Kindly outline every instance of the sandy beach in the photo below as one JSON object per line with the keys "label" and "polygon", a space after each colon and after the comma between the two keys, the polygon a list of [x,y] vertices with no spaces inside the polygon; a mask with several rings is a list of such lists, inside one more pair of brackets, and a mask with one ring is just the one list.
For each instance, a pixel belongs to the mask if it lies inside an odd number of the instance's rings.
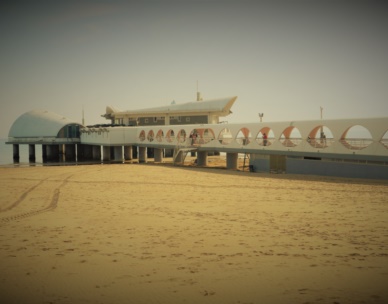
{"label": "sandy beach", "polygon": [[2,303],[246,303],[388,303],[388,182],[254,173],[213,169],[146,164],[101,165],[0,168],[0,297]]}

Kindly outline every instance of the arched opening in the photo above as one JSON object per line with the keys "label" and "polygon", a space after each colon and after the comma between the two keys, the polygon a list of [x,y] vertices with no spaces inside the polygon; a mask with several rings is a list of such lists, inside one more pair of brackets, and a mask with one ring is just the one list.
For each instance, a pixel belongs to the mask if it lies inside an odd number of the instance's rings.
{"label": "arched opening", "polygon": [[219,142],[223,145],[227,145],[231,143],[233,139],[231,131],[227,128],[225,128],[221,130],[218,136],[218,138]]}
{"label": "arched opening", "polygon": [[342,135],[340,141],[346,148],[353,150],[360,150],[365,148],[371,144],[373,142],[371,134],[368,129],[360,125],[356,125],[351,127],[345,130],[345,131]]}
{"label": "arched opening", "polygon": [[175,136],[174,131],[170,129],[167,133],[166,136],[166,138],[167,142],[171,143],[172,142],[175,140]]}
{"label": "arched opening", "polygon": [[144,141],[146,136],[145,137],[145,132],[143,129],[140,133],[139,137],[140,141]]}
{"label": "arched opening", "polygon": [[159,142],[162,142],[163,140],[164,135],[163,130],[159,130],[156,136],[156,140]]}
{"label": "arched opening", "polygon": [[302,140],[301,134],[298,128],[297,128],[293,126],[289,126],[283,131],[279,139],[280,142],[286,147],[294,147],[300,144]]}
{"label": "arched opening", "polygon": [[388,150],[388,130],[387,130],[380,141],[380,143],[384,145],[386,149],[387,148]]}
{"label": "arched opening", "polygon": [[204,128],[196,128],[198,129],[193,129],[190,133],[191,144],[194,145],[201,144],[205,144],[215,139],[214,131],[212,129]]}
{"label": "arched opening", "polygon": [[268,127],[263,127],[258,133],[256,137],[256,141],[259,145],[264,146],[270,146],[275,140],[275,136],[273,130]]}
{"label": "arched opening", "polygon": [[334,143],[334,137],[331,131],[328,127],[321,125],[316,127],[315,127],[309,134],[306,140],[312,147],[317,148],[324,148],[328,147]]}
{"label": "arched opening", "polygon": [[147,139],[150,143],[151,142],[154,140],[154,134],[153,130],[150,130],[147,135]]}
{"label": "arched opening", "polygon": [[250,130],[246,128],[241,128],[237,134],[236,138],[236,142],[241,145],[247,145],[251,142],[252,136]]}
{"label": "arched opening", "polygon": [[186,133],[184,129],[181,129],[178,133],[177,138],[179,143],[181,143],[185,142],[186,138]]}

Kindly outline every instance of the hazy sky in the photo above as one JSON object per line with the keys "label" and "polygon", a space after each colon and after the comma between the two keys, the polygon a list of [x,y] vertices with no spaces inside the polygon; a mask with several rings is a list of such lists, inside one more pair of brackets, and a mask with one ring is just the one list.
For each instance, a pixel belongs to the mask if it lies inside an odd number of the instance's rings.
{"label": "hazy sky", "polygon": [[204,99],[210,99],[237,95],[238,99],[232,109],[233,114],[226,119],[230,122],[259,122],[258,113],[264,112],[264,121],[319,119],[321,105],[324,109],[324,118],[346,118],[388,116],[388,7],[385,1],[313,1],[219,1],[215,0],[205,1],[89,1],[74,1],[2,1],[0,5],[0,137],[6,137],[12,124],[21,114],[34,109],[46,109],[81,122],[83,105],[87,124],[106,122],[100,115],[104,113],[107,104],[125,110],[168,105],[175,99],[176,103],[195,101],[197,83]]}

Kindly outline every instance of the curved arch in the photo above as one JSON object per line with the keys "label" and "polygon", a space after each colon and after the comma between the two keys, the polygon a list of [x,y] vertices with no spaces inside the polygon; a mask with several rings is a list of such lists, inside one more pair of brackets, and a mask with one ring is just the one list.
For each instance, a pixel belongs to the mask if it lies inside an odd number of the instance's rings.
{"label": "curved arch", "polygon": [[275,140],[275,136],[273,130],[268,127],[263,127],[258,133],[256,137],[256,141],[259,145],[264,146],[270,146]]}
{"label": "curved arch", "polygon": [[214,131],[210,128],[206,128],[204,131],[203,138],[205,144],[214,140],[215,139],[215,135]]}
{"label": "curved arch", "polygon": [[193,129],[190,133],[191,143],[192,145],[201,144],[205,144],[215,139],[215,135],[213,130],[208,128],[195,128],[197,129]]}
{"label": "curved arch", "polygon": [[166,135],[166,138],[167,142],[171,143],[172,142],[175,140],[175,135],[174,130],[170,129],[170,131],[169,129]]}
{"label": "curved arch", "polygon": [[251,142],[252,136],[250,131],[248,128],[244,127],[239,130],[236,137],[236,142],[239,144],[243,145],[247,145]]}
{"label": "curved arch", "polygon": [[182,129],[178,132],[177,139],[179,143],[181,143],[185,142],[186,138],[186,131],[183,129]]}
{"label": "curved arch", "polygon": [[154,131],[152,130],[150,130],[147,135],[147,139],[150,143],[151,142],[154,140]]}
{"label": "curved arch", "polygon": [[161,129],[157,132],[156,139],[158,142],[162,142],[164,137],[164,133],[162,129]]}
{"label": "curved arch", "polygon": [[139,137],[140,141],[144,141],[146,137],[145,135],[145,131],[143,130],[142,129],[139,135]]}
{"label": "curved arch", "polygon": [[380,143],[388,149],[388,129],[382,137],[380,141]]}
{"label": "curved arch", "polygon": [[327,127],[323,125],[319,125],[317,126],[311,130],[306,140],[312,147],[317,148],[323,148],[323,149],[330,146],[334,143],[334,138],[332,133],[330,129]]}
{"label": "curved arch", "polygon": [[231,131],[227,128],[225,128],[221,130],[217,138],[222,145],[227,145],[231,143],[233,139]]}
{"label": "curved arch", "polygon": [[341,136],[340,141],[345,147],[351,150],[360,150],[365,148],[370,145],[373,141],[372,136],[369,130],[363,126],[359,125],[355,125],[348,127]]}
{"label": "curved arch", "polygon": [[283,146],[288,147],[294,147],[300,144],[302,140],[301,134],[298,128],[293,126],[289,126],[283,131],[279,139]]}

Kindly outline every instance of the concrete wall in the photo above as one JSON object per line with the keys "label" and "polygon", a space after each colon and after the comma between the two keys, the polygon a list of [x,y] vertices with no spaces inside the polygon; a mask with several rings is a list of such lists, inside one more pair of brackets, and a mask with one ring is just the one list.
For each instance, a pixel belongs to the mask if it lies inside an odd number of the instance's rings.
{"label": "concrete wall", "polygon": [[329,161],[298,159],[287,158],[287,173],[294,174],[306,174],[327,176],[331,176],[355,178],[378,179],[388,179],[388,166],[384,166],[371,164],[364,164],[347,162]]}
{"label": "concrete wall", "polygon": [[269,158],[267,159],[263,158],[260,158],[256,159],[250,159],[249,164],[253,166],[253,171],[256,172],[269,172]]}
{"label": "concrete wall", "polygon": [[[378,179],[388,179],[388,166],[373,164],[342,161],[331,161],[297,158],[286,157],[285,171],[289,174],[299,174],[312,175],[331,176],[353,178]],[[250,163],[253,167],[253,172],[270,172],[276,168],[271,168],[271,156],[267,155],[251,154]]]}

